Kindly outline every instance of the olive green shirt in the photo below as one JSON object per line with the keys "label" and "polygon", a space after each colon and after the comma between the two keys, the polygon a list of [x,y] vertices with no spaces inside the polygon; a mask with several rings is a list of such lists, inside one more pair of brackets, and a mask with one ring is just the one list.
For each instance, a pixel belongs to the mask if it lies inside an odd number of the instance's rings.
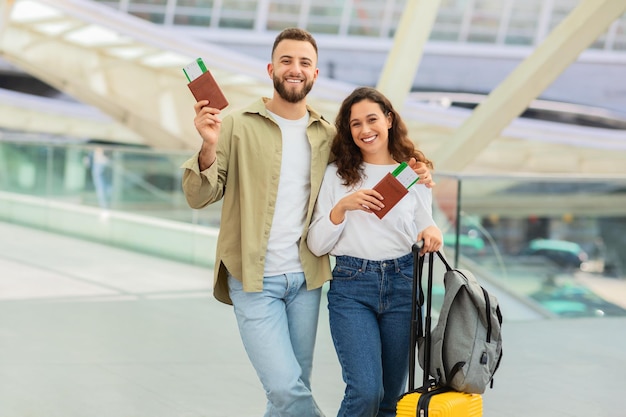
{"label": "olive green shirt", "polygon": [[[277,197],[282,155],[282,138],[280,128],[271,118],[265,107],[266,97],[242,110],[230,114],[223,118],[217,149],[217,160],[207,169],[200,173],[197,153],[182,165],[184,169],[182,185],[189,206],[196,209],[204,207],[223,198],[221,222],[216,251],[214,286],[214,296],[221,302],[232,304],[229,294],[227,280],[228,273],[243,282],[244,292],[262,292],[265,257]],[[309,290],[319,288],[332,277],[328,255],[317,257],[310,252],[306,243],[306,237],[317,197],[329,158],[331,142],[335,131],[334,127],[318,113],[307,106],[310,115],[306,132],[311,148],[311,170],[310,174],[311,192],[308,204],[305,223],[299,243],[299,254]]]}

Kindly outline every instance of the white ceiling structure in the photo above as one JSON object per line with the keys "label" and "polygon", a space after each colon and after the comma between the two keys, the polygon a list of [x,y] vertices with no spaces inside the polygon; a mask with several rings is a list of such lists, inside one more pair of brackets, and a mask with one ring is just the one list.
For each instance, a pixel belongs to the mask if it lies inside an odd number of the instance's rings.
{"label": "white ceiling structure", "polygon": [[[231,104],[224,113],[245,105],[261,95],[271,95],[272,86],[266,71],[266,63],[233,53],[217,46],[177,37],[164,28],[93,2],[82,0],[0,0],[2,22],[0,28],[0,56],[24,71],[82,102],[98,109],[119,124],[136,133],[144,144],[163,149],[196,149],[200,142],[193,126],[193,98],[187,87],[182,67],[201,56],[223,89]],[[338,101],[350,92],[350,86],[337,87],[337,83],[322,81],[317,86],[312,103],[329,115],[336,111]],[[23,129],[46,131],[48,125],[31,123]],[[95,125],[92,137],[102,138],[100,125]],[[69,114],[58,123],[79,122]]]}
{"label": "white ceiling structure", "polygon": [[[0,90],[0,126],[34,132],[57,133],[143,144],[162,149],[196,150],[201,142],[193,126],[193,98],[189,91],[181,67],[198,57],[202,57],[224,91],[231,104],[224,113],[243,107],[262,95],[271,96],[272,87],[266,68],[267,62],[236,54],[218,46],[179,37],[167,29],[87,0],[0,0],[0,57],[26,72],[102,113],[100,116],[82,114],[76,107],[63,108],[44,99],[35,103]],[[462,166],[453,164],[455,172],[478,173],[528,173],[626,176],[626,131],[582,127],[520,118],[510,115],[509,120],[501,121],[502,128],[481,139],[480,146]],[[459,131],[472,116],[472,111],[431,105],[415,100],[409,94],[401,111],[413,137],[427,155],[446,154],[446,147],[453,146],[460,150]],[[309,97],[309,103],[332,120],[342,100],[355,86],[320,77]],[[621,0],[596,0],[602,3],[626,3]],[[490,119],[483,116],[479,122],[488,125]]]}
{"label": "white ceiling structure", "polygon": [[79,139],[98,137],[103,139],[114,140],[126,143],[138,144],[142,142],[139,135],[96,109],[83,104],[70,101],[31,95],[4,89],[0,89],[0,126],[5,129],[18,132],[22,131],[47,134],[53,137],[63,137],[67,136]]}

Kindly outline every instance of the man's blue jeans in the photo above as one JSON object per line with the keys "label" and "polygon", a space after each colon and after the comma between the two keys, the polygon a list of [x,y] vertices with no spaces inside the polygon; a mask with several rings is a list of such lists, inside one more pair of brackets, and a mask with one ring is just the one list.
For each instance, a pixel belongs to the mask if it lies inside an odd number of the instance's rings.
{"label": "man's blue jeans", "polygon": [[318,417],[323,415],[312,396],[310,380],[318,320],[321,295],[321,289],[307,291],[304,273],[290,273],[263,278],[263,292],[244,292],[240,281],[231,276],[228,277],[229,290],[243,343],[250,360],[265,390],[268,401],[265,417]]}
{"label": "man's blue jeans", "polygon": [[409,254],[397,259],[382,261],[372,261],[346,256],[337,256],[328,294],[330,329],[346,386],[344,397],[338,415],[340,417],[382,417],[395,416],[395,408],[399,396],[405,392],[408,373],[412,289],[413,255]]}

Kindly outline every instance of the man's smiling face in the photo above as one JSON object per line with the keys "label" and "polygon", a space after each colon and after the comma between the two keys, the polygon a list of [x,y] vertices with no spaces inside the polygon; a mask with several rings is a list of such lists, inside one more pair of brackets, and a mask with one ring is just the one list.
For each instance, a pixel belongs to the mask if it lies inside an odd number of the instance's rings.
{"label": "man's smiling face", "polygon": [[268,69],[272,78],[275,89],[281,98],[290,103],[297,103],[305,99],[312,88],[314,83],[317,78],[319,70],[317,68],[317,55],[313,45],[306,41],[286,40],[282,40],[277,46],[274,52],[271,63]]}

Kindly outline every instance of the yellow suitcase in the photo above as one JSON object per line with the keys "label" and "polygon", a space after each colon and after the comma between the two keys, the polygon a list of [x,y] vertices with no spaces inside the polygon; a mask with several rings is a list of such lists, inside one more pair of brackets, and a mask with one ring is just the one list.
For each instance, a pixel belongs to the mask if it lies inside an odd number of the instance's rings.
{"label": "yellow suitcase", "polygon": [[421,286],[421,280],[424,263],[424,257],[419,257],[420,244],[413,244],[414,263],[413,298],[411,333],[411,354],[409,362],[409,390],[398,401],[396,407],[396,417],[481,417],[483,413],[483,403],[481,394],[470,394],[455,391],[448,387],[438,387],[434,385],[434,381],[429,378],[428,372],[424,371],[422,384],[420,388],[415,389],[415,364],[417,332],[424,331],[425,345],[424,370],[430,369],[430,344],[432,281],[433,265],[434,258],[433,254],[429,254],[429,270],[427,287],[426,312],[425,323],[422,323],[421,308],[424,302],[424,298]]}
{"label": "yellow suitcase", "polygon": [[481,417],[483,412],[483,407],[482,396],[479,394],[470,394],[453,391],[441,391],[436,389],[425,393],[421,393],[417,391],[407,393],[398,401],[396,411],[396,417]]}

